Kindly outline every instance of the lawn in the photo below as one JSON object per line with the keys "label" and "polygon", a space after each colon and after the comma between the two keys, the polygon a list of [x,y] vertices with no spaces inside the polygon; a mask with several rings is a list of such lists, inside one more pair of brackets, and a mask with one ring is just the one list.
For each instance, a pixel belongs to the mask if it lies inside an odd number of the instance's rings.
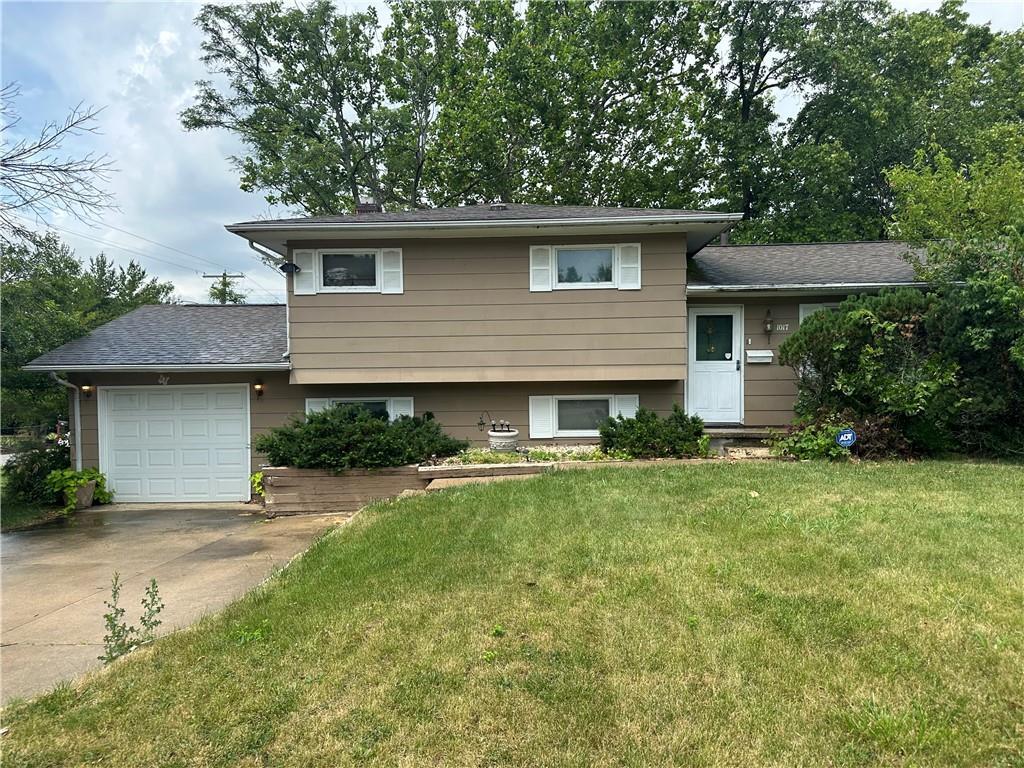
{"label": "lawn", "polygon": [[329,536],[263,588],[193,629],[166,638],[78,686],[68,686],[5,711],[4,766],[101,764],[119,766],[325,766],[370,765],[661,766],[1021,766],[1024,756],[1024,466],[943,462],[845,465],[711,462],[694,467],[570,470],[529,480],[458,489],[375,506]]}

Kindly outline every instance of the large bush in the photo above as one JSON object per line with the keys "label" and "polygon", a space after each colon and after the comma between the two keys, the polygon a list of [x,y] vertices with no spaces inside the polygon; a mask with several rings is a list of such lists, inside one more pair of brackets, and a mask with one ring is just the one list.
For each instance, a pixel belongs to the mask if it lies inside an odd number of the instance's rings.
{"label": "large bush", "polygon": [[52,471],[69,468],[70,460],[69,448],[60,446],[48,446],[24,452],[16,455],[3,467],[4,487],[5,494],[27,504],[49,505],[58,503],[60,494],[53,490],[47,482],[47,478]]}
{"label": "large bush", "polygon": [[1024,320],[1021,311],[988,286],[969,282],[944,286],[928,294],[909,288],[846,300],[835,313],[820,312],[808,317],[780,348],[780,362],[794,367],[798,380],[797,415],[819,425],[840,419],[871,434],[872,446],[862,438],[854,452],[883,455],[937,453],[949,450],[993,454],[1024,454],[1024,367],[1014,354]]}
{"label": "large bush", "polygon": [[662,419],[649,409],[639,408],[634,418],[617,417],[607,420],[600,430],[602,451],[625,453],[636,458],[681,457],[707,456],[708,450],[708,440],[703,433],[703,422],[699,417],[688,415],[676,404],[668,417]]}
{"label": "large bush", "polygon": [[273,465],[334,470],[399,466],[421,462],[433,456],[451,456],[468,447],[468,443],[447,436],[430,413],[422,417],[401,417],[394,421],[372,413],[360,405],[339,405],[307,416],[256,438],[255,446]]}

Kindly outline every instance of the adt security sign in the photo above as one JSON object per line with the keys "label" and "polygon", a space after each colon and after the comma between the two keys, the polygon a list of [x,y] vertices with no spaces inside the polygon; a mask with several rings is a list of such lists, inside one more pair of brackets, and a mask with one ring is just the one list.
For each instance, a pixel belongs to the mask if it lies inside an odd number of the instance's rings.
{"label": "adt security sign", "polygon": [[854,430],[847,428],[839,431],[836,436],[836,443],[842,447],[849,448],[853,446],[857,440],[857,436]]}

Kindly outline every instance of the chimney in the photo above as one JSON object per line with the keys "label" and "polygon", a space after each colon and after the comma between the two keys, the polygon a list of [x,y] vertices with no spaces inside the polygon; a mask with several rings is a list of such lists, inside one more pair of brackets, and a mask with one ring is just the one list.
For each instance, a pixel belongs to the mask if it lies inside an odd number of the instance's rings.
{"label": "chimney", "polygon": [[358,202],[355,207],[355,214],[383,213],[382,205],[379,203],[366,203]]}

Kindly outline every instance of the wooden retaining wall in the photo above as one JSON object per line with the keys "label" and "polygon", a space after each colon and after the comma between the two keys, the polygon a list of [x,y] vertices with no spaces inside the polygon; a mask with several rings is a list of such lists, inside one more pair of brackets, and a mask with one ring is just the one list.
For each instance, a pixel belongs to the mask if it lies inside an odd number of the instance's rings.
{"label": "wooden retaining wall", "polygon": [[267,467],[262,469],[265,494],[265,508],[268,516],[319,513],[353,513],[373,501],[396,496],[406,489],[424,490],[430,480],[419,475],[418,468],[414,465],[393,468],[344,470],[336,474],[326,470],[301,469],[286,467]]}

